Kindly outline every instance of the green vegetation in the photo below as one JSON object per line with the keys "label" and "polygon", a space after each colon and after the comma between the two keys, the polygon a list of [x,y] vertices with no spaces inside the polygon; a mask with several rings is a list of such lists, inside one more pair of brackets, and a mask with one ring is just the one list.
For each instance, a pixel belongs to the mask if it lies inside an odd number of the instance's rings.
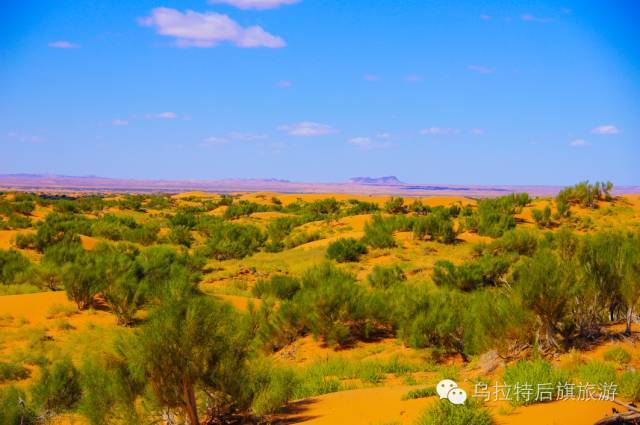
{"label": "green vegetation", "polygon": [[327,258],[335,260],[338,262],[357,262],[361,256],[367,253],[366,246],[361,242],[351,238],[341,238],[329,244],[327,251]]}
{"label": "green vegetation", "polygon": [[455,405],[446,400],[435,403],[425,411],[423,415],[417,420],[416,425],[439,425],[443,424],[452,425],[493,425],[494,422],[489,413],[480,405],[476,403],[467,403],[463,405]]}

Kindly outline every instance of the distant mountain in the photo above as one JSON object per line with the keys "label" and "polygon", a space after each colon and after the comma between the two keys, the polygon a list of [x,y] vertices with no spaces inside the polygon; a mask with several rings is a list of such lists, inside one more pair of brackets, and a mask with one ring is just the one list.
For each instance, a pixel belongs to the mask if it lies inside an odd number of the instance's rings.
{"label": "distant mountain", "polygon": [[394,176],[385,176],[383,177],[379,177],[375,178],[371,177],[354,177],[349,179],[349,183],[355,184],[378,185],[401,185],[405,184]]}

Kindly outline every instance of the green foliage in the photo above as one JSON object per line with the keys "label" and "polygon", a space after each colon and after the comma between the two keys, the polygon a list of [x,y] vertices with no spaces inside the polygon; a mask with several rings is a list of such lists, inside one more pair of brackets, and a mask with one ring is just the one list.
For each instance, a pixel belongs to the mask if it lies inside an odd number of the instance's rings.
{"label": "green foliage", "polygon": [[29,370],[19,364],[11,362],[0,362],[0,384],[9,381],[20,380],[28,378],[30,374]]}
{"label": "green foliage", "polygon": [[21,400],[24,403],[26,399],[26,395],[20,390],[13,386],[0,388],[0,425],[35,425],[39,423],[38,418],[34,410],[29,406],[20,404]]}
{"label": "green foliage", "polygon": [[458,266],[453,265],[451,262],[444,260],[439,260],[435,265],[432,277],[434,283],[440,286],[446,286],[459,289],[465,291],[469,291],[477,289],[483,286],[491,285],[496,286],[509,270],[510,262],[503,257],[487,255],[484,255],[477,259],[465,262]]}
{"label": "green foliage", "polygon": [[403,214],[407,212],[407,210],[404,204],[404,199],[401,197],[392,197],[387,201],[385,202],[384,209],[387,213],[392,214]]}
{"label": "green foliage", "polygon": [[478,201],[478,218],[477,229],[479,234],[484,236],[497,237],[501,236],[504,232],[513,228],[517,225],[513,214],[518,212],[531,201],[528,194],[524,193],[512,194],[496,198],[488,198]]}
{"label": "green foliage", "polygon": [[457,235],[457,233],[454,227],[453,222],[448,210],[444,208],[436,208],[438,209],[433,209],[431,213],[425,216],[417,218],[413,224],[413,234],[415,239],[423,239],[428,235],[432,240],[444,243],[454,243]]}
{"label": "green foliage", "polygon": [[437,392],[435,387],[430,386],[419,389],[410,391],[402,396],[402,400],[416,399],[429,397],[436,396]]}
{"label": "green foliage", "polygon": [[551,207],[547,205],[544,209],[540,210],[540,209],[532,209],[532,216],[536,224],[540,227],[549,227],[553,224]]}
{"label": "green foliage", "polygon": [[81,397],[80,377],[78,371],[73,364],[70,358],[65,358],[59,362],[55,363],[51,366],[46,365],[42,367],[41,374],[38,380],[34,383],[31,391],[34,403],[46,412],[50,412],[57,413],[71,410],[76,407]]}
{"label": "green foliage", "polygon": [[558,389],[558,384],[562,385],[569,381],[567,374],[554,367],[552,364],[542,359],[527,361],[521,360],[506,368],[504,373],[503,380],[506,385],[510,385],[512,389],[517,385],[521,388],[525,388],[525,384],[534,390],[530,392],[522,391],[513,395],[510,400],[511,404],[516,405],[528,405],[549,400],[544,399],[544,395],[537,391],[540,385],[551,393],[551,398],[556,400]]}
{"label": "green foliage", "polygon": [[238,331],[238,318],[231,306],[203,297],[182,297],[167,300],[150,314],[148,321],[125,346],[127,360],[135,378],[147,384],[150,392],[159,405],[171,409],[178,409],[184,413],[191,423],[199,423],[196,399],[196,388],[210,389],[208,394],[219,392],[224,400],[226,394],[231,396],[238,393],[242,384],[242,367],[245,357],[245,348],[242,336]]}
{"label": "green foliage", "polygon": [[32,266],[31,261],[16,250],[0,250],[0,284],[7,285],[17,283],[21,274],[23,274],[29,270]]}
{"label": "green foliage", "polygon": [[524,256],[532,256],[536,250],[539,243],[538,238],[535,233],[527,229],[512,229],[514,230],[507,231],[499,238],[493,241],[488,245],[487,250],[493,254],[516,254]]}
{"label": "green foliage", "polygon": [[418,418],[416,425],[441,425],[445,424],[450,425],[493,425],[494,423],[489,412],[476,403],[468,402],[463,405],[455,405],[447,400],[438,400],[426,410],[422,416]]}
{"label": "green foliage", "polygon": [[365,202],[354,199],[347,200],[348,207],[343,213],[348,216],[366,214],[374,213],[380,210],[379,209],[378,205],[372,202]]}
{"label": "green foliage", "polygon": [[229,205],[225,211],[224,216],[225,219],[230,220],[250,215],[256,212],[261,211],[266,211],[267,207],[256,203],[243,200],[236,204]]}
{"label": "green foliage", "polygon": [[266,298],[270,296],[273,296],[279,299],[284,300],[290,299],[301,289],[301,284],[298,279],[284,275],[276,275],[271,277],[271,279],[267,281],[263,280],[259,280],[252,289],[252,293],[259,298]]}
{"label": "green foliage", "polygon": [[208,238],[205,244],[204,252],[206,256],[212,257],[218,260],[235,259],[239,259],[254,254],[264,243],[267,237],[258,228],[252,225],[246,225],[222,222],[211,226],[208,230]]}
{"label": "green foliage", "polygon": [[100,280],[96,263],[97,258],[89,253],[84,253],[76,258],[74,262],[65,264],[61,273],[64,287],[70,300],[75,302],[80,310],[86,309],[93,305],[94,298],[99,293],[102,288],[102,284]]}
{"label": "green foliage", "polygon": [[182,245],[186,247],[190,247],[193,241],[193,237],[189,227],[182,225],[172,226],[168,236],[168,240],[173,244]]}
{"label": "green foliage", "polygon": [[329,244],[327,251],[327,258],[335,260],[338,262],[358,262],[361,256],[367,253],[366,246],[361,242],[352,238],[340,238]]}
{"label": "green foliage", "polygon": [[364,229],[365,235],[363,239],[364,243],[374,248],[391,248],[396,246],[396,242],[393,236],[393,233],[395,229],[395,225],[393,220],[386,220],[379,215],[374,215],[372,221],[365,223]]}
{"label": "green foliage", "polygon": [[77,240],[79,235],[83,235],[92,236],[92,222],[83,216],[79,215],[67,214],[51,213],[46,216],[44,220],[38,223],[35,241],[35,247],[40,251],[44,251],[45,249],[62,241],[66,241]]}
{"label": "green foliage", "polygon": [[406,276],[401,268],[397,266],[388,266],[388,267],[376,265],[368,276],[367,281],[373,288],[386,289],[390,288],[406,280]]}
{"label": "green foliage", "polygon": [[595,361],[590,361],[577,367],[577,372],[580,382],[592,384],[597,387],[606,384],[616,383],[616,371],[613,365],[607,362]]}
{"label": "green foliage", "polygon": [[630,353],[619,345],[608,350],[604,354],[604,359],[608,361],[614,362],[618,364],[626,364],[630,362],[632,357]]}
{"label": "green foliage", "polygon": [[[597,208],[597,201],[608,201],[612,200],[610,193],[613,188],[613,184],[610,182],[598,182],[591,184],[587,181],[583,181],[571,187],[565,188],[557,195],[556,200],[557,204],[578,204],[586,208]],[[560,208],[558,205],[558,214],[560,215]]]}
{"label": "green foliage", "polygon": [[626,371],[620,376],[619,383],[620,393],[630,401],[635,402],[640,401],[640,372],[634,371]]}

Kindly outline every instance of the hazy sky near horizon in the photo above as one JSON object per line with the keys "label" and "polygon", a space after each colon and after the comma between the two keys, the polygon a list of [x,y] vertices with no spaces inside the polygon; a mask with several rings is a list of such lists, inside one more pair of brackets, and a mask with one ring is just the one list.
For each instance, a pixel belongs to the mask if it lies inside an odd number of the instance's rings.
{"label": "hazy sky near horizon", "polygon": [[0,18],[0,173],[47,173],[133,178],[199,179],[236,178],[279,178],[300,181],[341,181],[354,176],[394,175],[407,182],[466,184],[570,184],[582,180],[611,180],[620,186],[640,183],[640,3],[633,0],[463,1],[385,0],[102,0],[4,0]]}

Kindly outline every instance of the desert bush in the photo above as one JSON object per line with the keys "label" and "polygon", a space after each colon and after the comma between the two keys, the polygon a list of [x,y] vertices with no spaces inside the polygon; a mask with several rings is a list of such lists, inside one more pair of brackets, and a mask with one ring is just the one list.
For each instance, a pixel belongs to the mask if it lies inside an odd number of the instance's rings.
{"label": "desert bush", "polygon": [[31,249],[36,247],[36,235],[33,233],[18,233],[15,237],[15,244],[17,248],[24,249]]}
{"label": "desert bush", "polygon": [[294,228],[302,223],[299,218],[289,217],[280,217],[271,221],[267,226],[268,242],[264,248],[269,252],[281,252],[285,247],[285,240]]}
{"label": "desert bush", "polygon": [[[515,395],[512,390],[513,395],[510,400],[511,404],[516,405],[528,405],[540,402],[549,401],[557,398],[559,384],[568,383],[568,377],[566,373],[556,368],[550,363],[542,359],[526,361],[521,360],[510,366],[505,369],[503,379],[504,383],[513,389],[517,385],[522,388],[527,385],[534,390],[530,392],[522,391]],[[544,393],[538,391],[538,388],[544,388]]]}
{"label": "desert bush", "polygon": [[549,227],[553,224],[552,219],[552,212],[550,206],[547,205],[544,209],[540,210],[541,209],[532,209],[531,213],[535,223],[540,227]]}
{"label": "desert bush", "polygon": [[556,334],[562,331],[569,302],[572,298],[571,291],[575,282],[575,271],[571,264],[562,261],[557,254],[549,250],[540,250],[531,258],[527,258],[516,268],[514,288],[523,306],[534,313],[539,321],[539,331],[542,336],[541,344],[547,346],[557,346]]}
{"label": "desert bush", "polygon": [[361,256],[367,253],[366,246],[361,242],[352,238],[340,238],[329,244],[327,251],[327,258],[335,260],[338,262],[358,262]]}
{"label": "desert bush", "polygon": [[38,223],[35,242],[36,248],[40,251],[44,251],[44,249],[64,240],[76,240],[79,235],[83,235],[92,236],[92,222],[88,219],[80,215],[52,213],[49,213],[43,221]]}
{"label": "desert bush", "polygon": [[435,264],[432,278],[435,283],[440,286],[446,286],[459,289],[465,291],[470,291],[484,286],[491,285],[496,286],[509,270],[510,262],[503,257],[499,256],[484,255],[476,259],[465,262],[458,266],[453,265],[450,261],[440,260]]}
{"label": "desert bush", "polygon": [[513,215],[519,211],[531,201],[527,193],[520,194],[513,194],[496,198],[489,198],[478,201],[478,215],[477,230],[479,234],[492,237],[499,237],[506,231],[516,227],[516,222]]}
{"label": "desert bush", "polygon": [[23,404],[27,398],[24,392],[13,386],[0,388],[0,424],[5,425],[35,425],[40,423],[35,411],[29,406]]}
{"label": "desert bush", "polygon": [[452,425],[493,425],[494,421],[488,411],[482,407],[478,403],[468,402],[463,405],[455,405],[447,400],[438,400],[430,406],[416,422],[416,425],[439,425],[443,424]]}
{"label": "desert bush", "polygon": [[427,205],[427,206],[424,205],[420,199],[416,199],[408,208],[408,210],[416,215],[426,215],[430,213],[431,211],[431,207]]}
{"label": "desert bush", "polygon": [[293,277],[282,275],[275,275],[269,280],[259,280],[252,289],[252,293],[259,298],[265,298],[269,296],[273,296],[282,300],[290,299],[301,289],[301,284],[299,280]]}
{"label": "desert bush", "polygon": [[454,227],[453,222],[447,210],[443,208],[433,209],[431,213],[423,217],[419,217],[412,225],[414,238],[421,240],[428,236],[433,240],[443,243],[452,243],[456,240],[457,233]]}
{"label": "desert bush", "polygon": [[289,235],[284,241],[284,245],[286,249],[290,249],[304,244],[318,240],[322,238],[322,235],[317,231],[313,232],[297,231]]}
{"label": "desert bush", "polygon": [[236,204],[229,205],[225,211],[223,217],[228,220],[239,218],[244,216],[248,216],[256,212],[261,211],[266,211],[267,207],[256,203],[243,200]]}
{"label": "desert bush", "polygon": [[296,388],[300,386],[298,375],[292,369],[280,367],[274,367],[274,365],[264,360],[252,362],[249,367],[250,373],[249,385],[252,399],[251,408],[254,414],[260,417],[274,413],[288,401],[293,398]]}
{"label": "desert bush", "polygon": [[31,262],[26,257],[16,250],[0,250],[0,284],[7,285],[17,283],[20,274],[27,272],[32,266]]}
{"label": "desert bush", "polygon": [[344,212],[344,215],[348,216],[366,214],[374,213],[380,210],[376,203],[360,201],[355,199],[351,199],[346,202],[348,206]]}
{"label": "desert bush", "polygon": [[179,211],[174,215],[169,218],[169,221],[172,227],[181,226],[185,227],[191,230],[195,228],[198,222],[198,217],[192,212],[182,210],[184,211]]}
{"label": "desert bush", "polygon": [[608,385],[616,382],[617,377],[615,367],[611,364],[606,362],[596,361],[590,361],[582,365],[579,365],[576,370],[579,381],[585,383],[592,384],[598,387],[602,385]]}
{"label": "desert bush", "polygon": [[230,223],[220,223],[211,227],[209,237],[206,241],[204,251],[205,255],[212,257],[218,260],[235,259],[243,258],[253,254],[264,244],[266,237],[258,228],[252,225],[245,225]]}
{"label": "desert bush", "polygon": [[571,187],[565,188],[557,195],[556,200],[557,203],[569,204],[578,204],[587,208],[597,208],[597,202],[602,200],[609,201],[612,199],[610,192],[613,188],[613,184],[610,182],[598,182],[591,184],[587,181],[583,181]]}
{"label": "desert bush", "polygon": [[149,392],[159,405],[174,411],[182,412],[189,423],[200,424],[196,394],[197,388],[207,389],[203,394],[211,403],[222,402],[226,404],[241,392],[243,367],[246,351],[243,336],[238,332],[239,326],[237,314],[231,306],[203,297],[196,296],[167,300],[150,314],[148,322],[125,344],[124,352],[131,371],[138,380],[147,383]]}
{"label": "desert bush", "polygon": [[416,399],[429,397],[436,396],[437,392],[435,387],[430,386],[419,389],[410,391],[402,396],[402,400]]}
{"label": "desert bush", "polygon": [[8,228],[13,229],[22,229],[31,228],[32,224],[31,218],[21,215],[15,214],[11,214],[8,219],[6,224]]}
{"label": "desert bush", "polygon": [[630,353],[619,345],[608,350],[604,354],[604,360],[614,362],[618,364],[626,364],[630,362],[632,357]]}
{"label": "desert bush", "polygon": [[392,197],[387,201],[386,201],[384,205],[384,209],[387,213],[392,214],[403,214],[407,212],[407,210],[404,204],[404,199],[401,197]]}
{"label": "desert bush", "polygon": [[621,394],[632,402],[640,401],[640,372],[634,371],[627,371],[621,374],[619,379],[620,389]]}
{"label": "desert bush", "polygon": [[193,241],[193,237],[189,227],[182,225],[179,225],[170,227],[170,232],[168,236],[168,240],[173,244],[182,245],[186,247],[190,247]]}
{"label": "desert bush", "polygon": [[9,362],[0,362],[0,384],[9,381],[20,380],[28,378],[30,374],[29,370],[17,363]]}
{"label": "desert bush", "polygon": [[142,276],[141,285],[148,290],[148,296],[153,299],[160,300],[170,295],[171,291],[180,287],[188,292],[196,292],[196,287],[201,278],[201,271],[205,261],[198,255],[191,256],[184,252],[178,252],[170,247],[162,246],[153,246],[142,249],[135,257],[136,262],[142,270]]}
{"label": "desert bush", "polygon": [[487,246],[487,250],[495,255],[496,254],[507,254],[514,253],[523,256],[532,256],[538,247],[539,240],[535,233],[527,229],[515,229],[504,232],[502,236],[492,242]]}
{"label": "desert bush", "polygon": [[362,241],[373,248],[391,248],[396,246],[396,242],[393,235],[395,228],[394,224],[392,220],[386,220],[379,215],[375,215],[371,222],[365,223],[364,229],[365,235]]}
{"label": "desert bush", "polygon": [[35,405],[46,412],[58,413],[71,410],[77,406],[81,396],[80,378],[79,373],[73,364],[70,358],[65,358],[51,366],[43,365],[40,377],[33,385],[31,392]]}
{"label": "desert bush", "polygon": [[64,287],[70,300],[75,302],[80,310],[86,309],[93,305],[94,298],[101,290],[102,286],[96,265],[96,258],[89,253],[85,253],[78,257],[75,262],[66,264],[63,268],[61,274]]}
{"label": "desert bush", "polygon": [[375,288],[386,289],[391,287],[406,280],[406,276],[401,268],[397,266],[391,266],[385,267],[376,265],[366,279],[370,285]]}

